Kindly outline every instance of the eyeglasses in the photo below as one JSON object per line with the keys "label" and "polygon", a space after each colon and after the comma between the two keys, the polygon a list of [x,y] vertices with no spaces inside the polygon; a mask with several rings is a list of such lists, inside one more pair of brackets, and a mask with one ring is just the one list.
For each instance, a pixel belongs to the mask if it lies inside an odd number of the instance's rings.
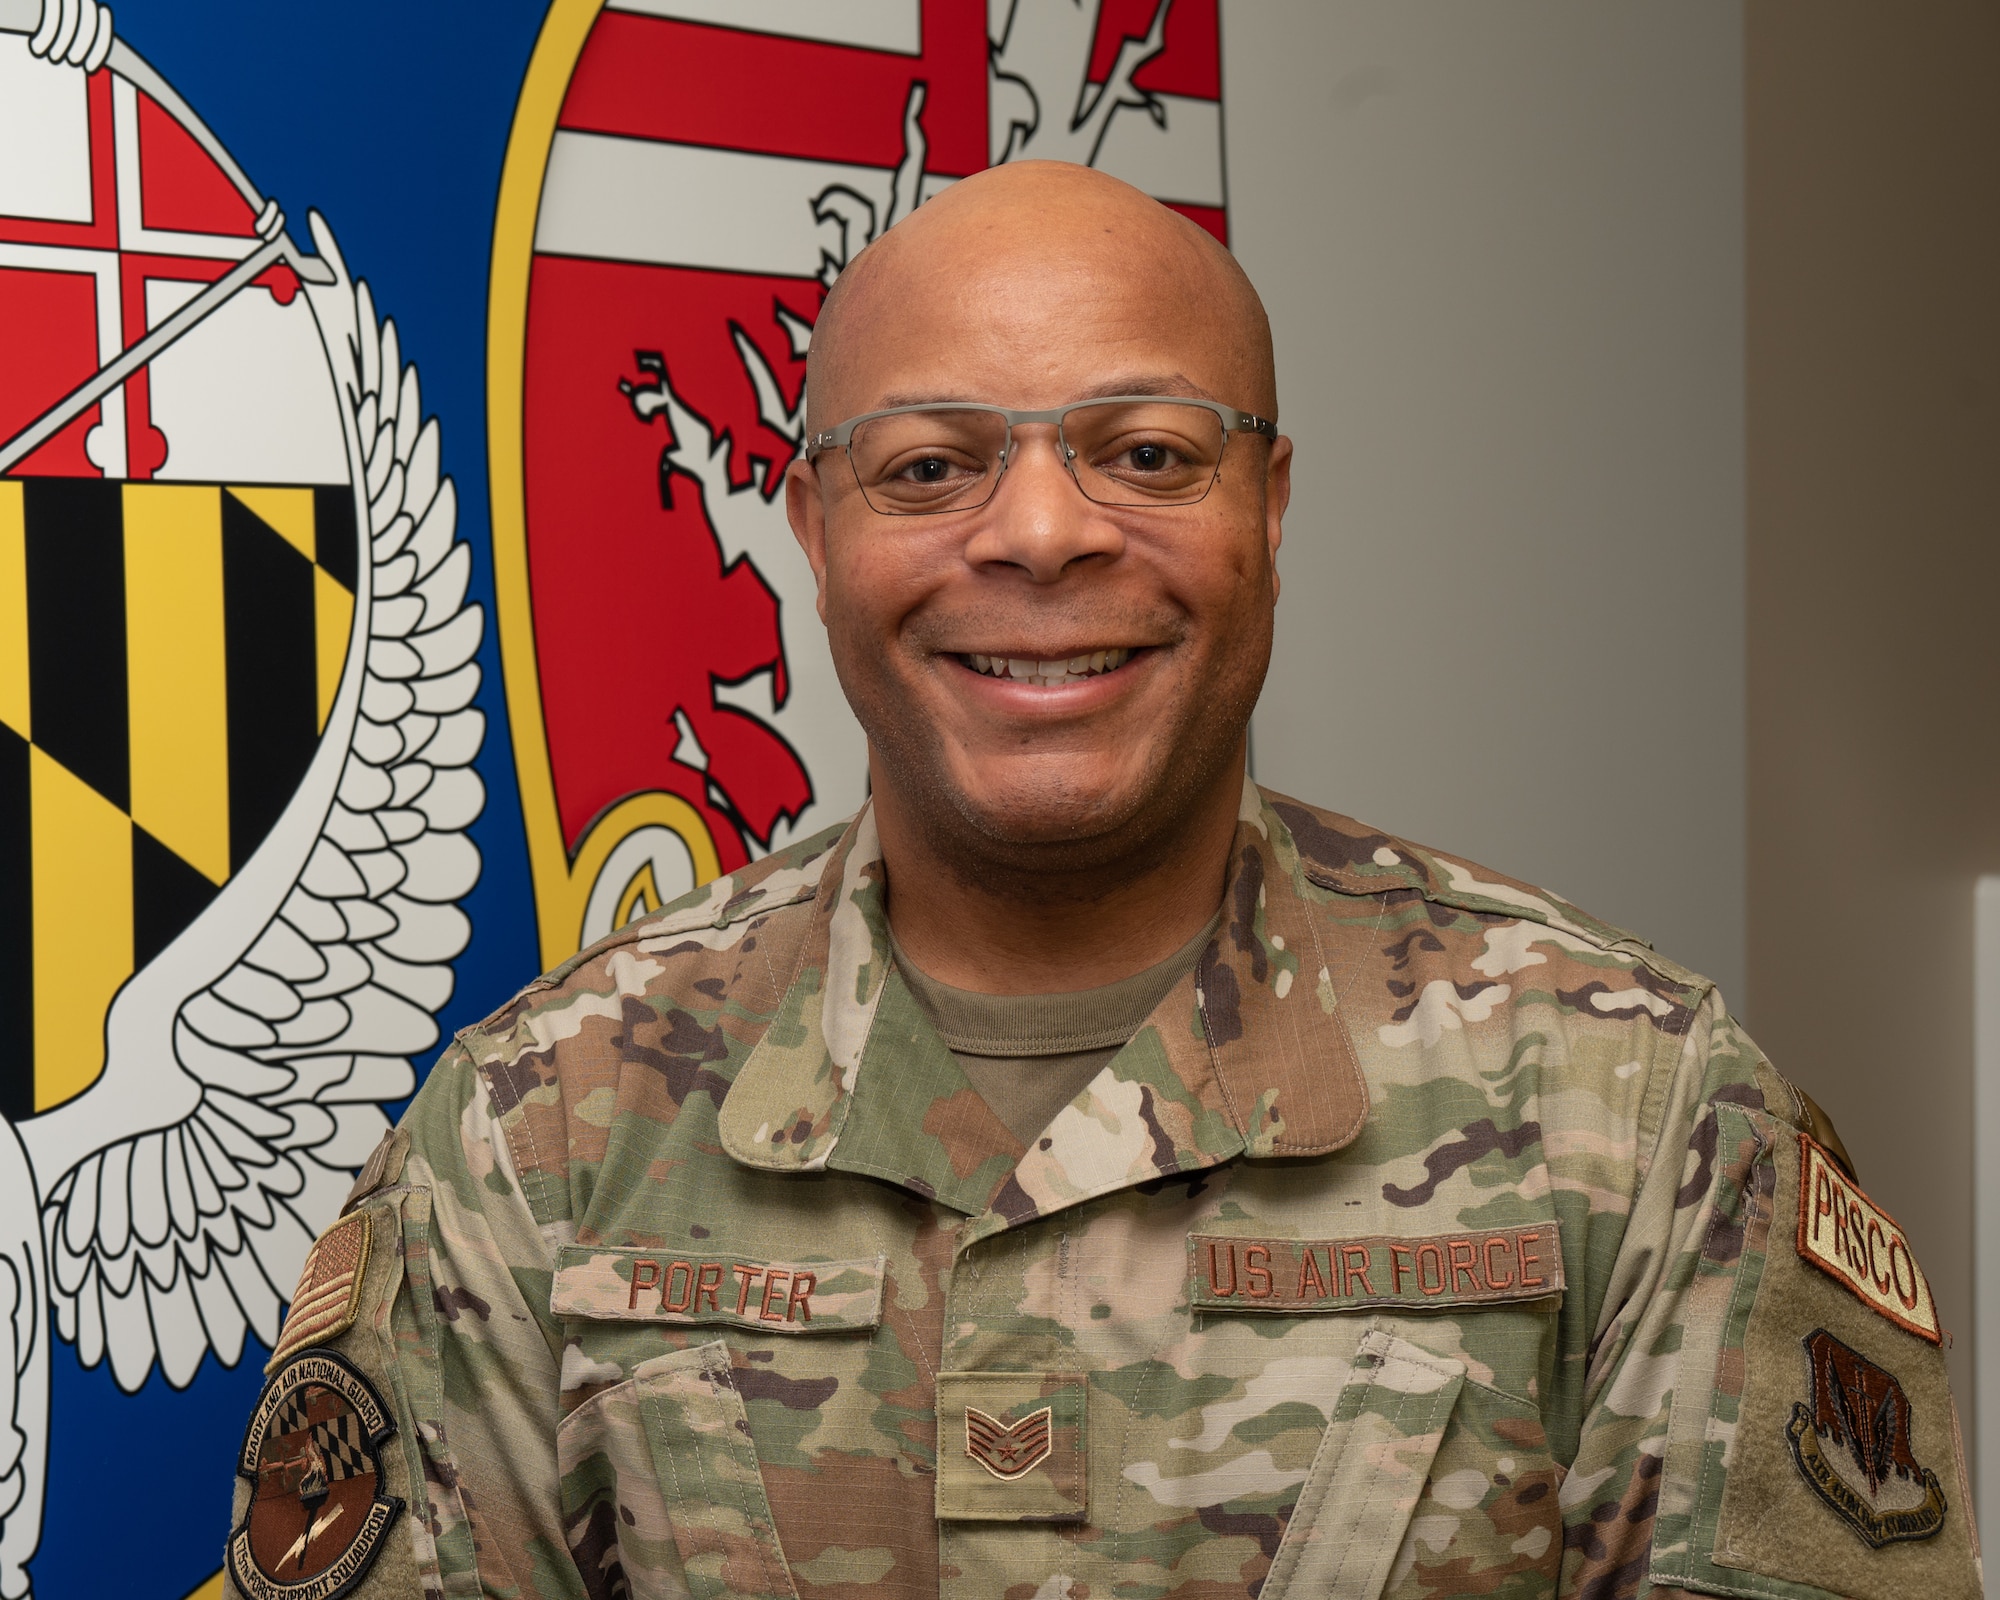
{"label": "eyeglasses", "polygon": [[1243,431],[1276,440],[1276,422],[1207,400],[1161,396],[1114,396],[1047,410],[1021,410],[959,402],[895,407],[854,417],[805,441],[808,457],[831,448],[845,451],[869,508],[889,516],[931,515],[974,510],[990,502],[1015,452],[1012,429],[1023,424],[1055,424],[1063,462],[1082,493],[1095,503],[1124,507],[1187,505],[1203,501],[1217,480],[1228,435]]}

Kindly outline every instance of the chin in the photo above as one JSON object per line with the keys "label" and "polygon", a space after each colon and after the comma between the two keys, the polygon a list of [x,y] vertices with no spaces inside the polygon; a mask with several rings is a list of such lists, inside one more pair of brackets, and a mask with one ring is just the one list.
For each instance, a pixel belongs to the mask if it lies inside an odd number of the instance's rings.
{"label": "chin", "polygon": [[1110,840],[1124,833],[1146,811],[1157,787],[1124,773],[1111,778],[1099,774],[1034,772],[1014,778],[984,774],[979,781],[953,784],[955,809],[982,836],[1002,846],[1085,845],[1094,840]]}

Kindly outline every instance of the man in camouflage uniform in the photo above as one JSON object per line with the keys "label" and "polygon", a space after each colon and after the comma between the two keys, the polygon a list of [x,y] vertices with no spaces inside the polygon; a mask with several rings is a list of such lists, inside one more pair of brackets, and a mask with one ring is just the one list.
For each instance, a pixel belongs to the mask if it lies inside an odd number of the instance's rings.
{"label": "man in camouflage uniform", "polygon": [[[820,319],[809,377],[812,447],[787,486],[846,690],[871,738],[873,801],[854,821],[718,881],[576,957],[458,1037],[308,1263],[240,1462],[231,1581],[258,1598],[313,1595],[1185,1597],[1718,1595],[1972,1600],[1978,1557],[1934,1303],[1902,1233],[1857,1187],[1830,1132],[1736,1027],[1710,984],[1544,891],[1247,783],[1243,733],[1267,663],[1291,445],[1257,424],[1276,410],[1267,329],[1248,283],[1207,236],[1120,184],[1078,169],[1030,164],[967,179],[891,232],[841,278]],[[976,419],[923,412],[920,448],[887,450],[858,415],[949,400],[1040,409],[1135,392],[1222,402],[1172,423]]]}

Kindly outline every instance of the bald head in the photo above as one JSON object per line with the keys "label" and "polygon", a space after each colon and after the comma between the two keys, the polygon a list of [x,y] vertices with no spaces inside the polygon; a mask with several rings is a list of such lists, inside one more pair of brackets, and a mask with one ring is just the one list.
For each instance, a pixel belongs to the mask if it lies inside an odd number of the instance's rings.
{"label": "bald head", "polygon": [[[957,887],[1041,907],[1098,894],[1167,863],[1212,857],[1218,878],[1241,801],[1247,724],[1269,661],[1292,443],[1239,428],[1225,435],[1206,494],[1173,502],[1095,495],[1087,487],[1187,466],[1216,445],[1196,411],[1116,407],[1117,427],[1102,435],[1024,422],[998,460],[991,431],[953,429],[933,420],[881,428],[859,447],[878,486],[942,484],[962,501],[903,517],[871,502],[854,450],[805,452],[786,468],[786,514],[819,583],[818,605],[842,688],[868,736],[875,819],[906,927],[926,872]],[[1255,292],[1229,254],[1202,230],[1121,182],[1074,165],[1020,162],[956,183],[870,246],[840,275],[819,316],[808,363],[808,409],[816,432],[871,411],[964,403],[1039,414],[1114,395],[1179,396],[1273,417],[1275,397],[1269,326]],[[1202,889],[1190,927],[1142,921],[1176,947],[1213,908]]]}
{"label": "bald head", "polygon": [[[1259,297],[1233,256],[1206,231],[1131,186],[1094,169],[1065,163],[1032,160],[988,169],[949,187],[866,248],[838,277],[816,321],[808,364],[808,427],[818,429],[886,402],[882,392],[871,393],[869,351],[923,336],[911,323],[942,307],[972,308],[1003,342],[1009,329],[1047,329],[1052,320],[1095,333],[1098,320],[1149,316],[1192,352],[1187,367],[1200,367],[1231,392],[1210,396],[1272,416],[1277,408],[1270,327]],[[1019,393],[957,396],[1025,406],[1037,377],[1036,340],[1023,344]],[[1065,394],[1033,403],[1060,403],[1075,396]]]}

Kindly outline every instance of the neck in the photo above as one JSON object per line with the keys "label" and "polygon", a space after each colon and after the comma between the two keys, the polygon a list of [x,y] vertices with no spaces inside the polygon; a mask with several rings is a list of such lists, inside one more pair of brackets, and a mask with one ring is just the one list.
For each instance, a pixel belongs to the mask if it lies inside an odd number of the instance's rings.
{"label": "neck", "polygon": [[901,949],[927,976],[950,986],[990,994],[1058,993],[1100,987],[1143,971],[1174,954],[1208,922],[1221,902],[1240,803],[1243,765],[1239,758],[1173,824],[1147,832],[1127,849],[1081,863],[1062,845],[990,850],[937,837],[890,788],[877,783],[874,794],[875,819],[888,878],[890,920]]}

